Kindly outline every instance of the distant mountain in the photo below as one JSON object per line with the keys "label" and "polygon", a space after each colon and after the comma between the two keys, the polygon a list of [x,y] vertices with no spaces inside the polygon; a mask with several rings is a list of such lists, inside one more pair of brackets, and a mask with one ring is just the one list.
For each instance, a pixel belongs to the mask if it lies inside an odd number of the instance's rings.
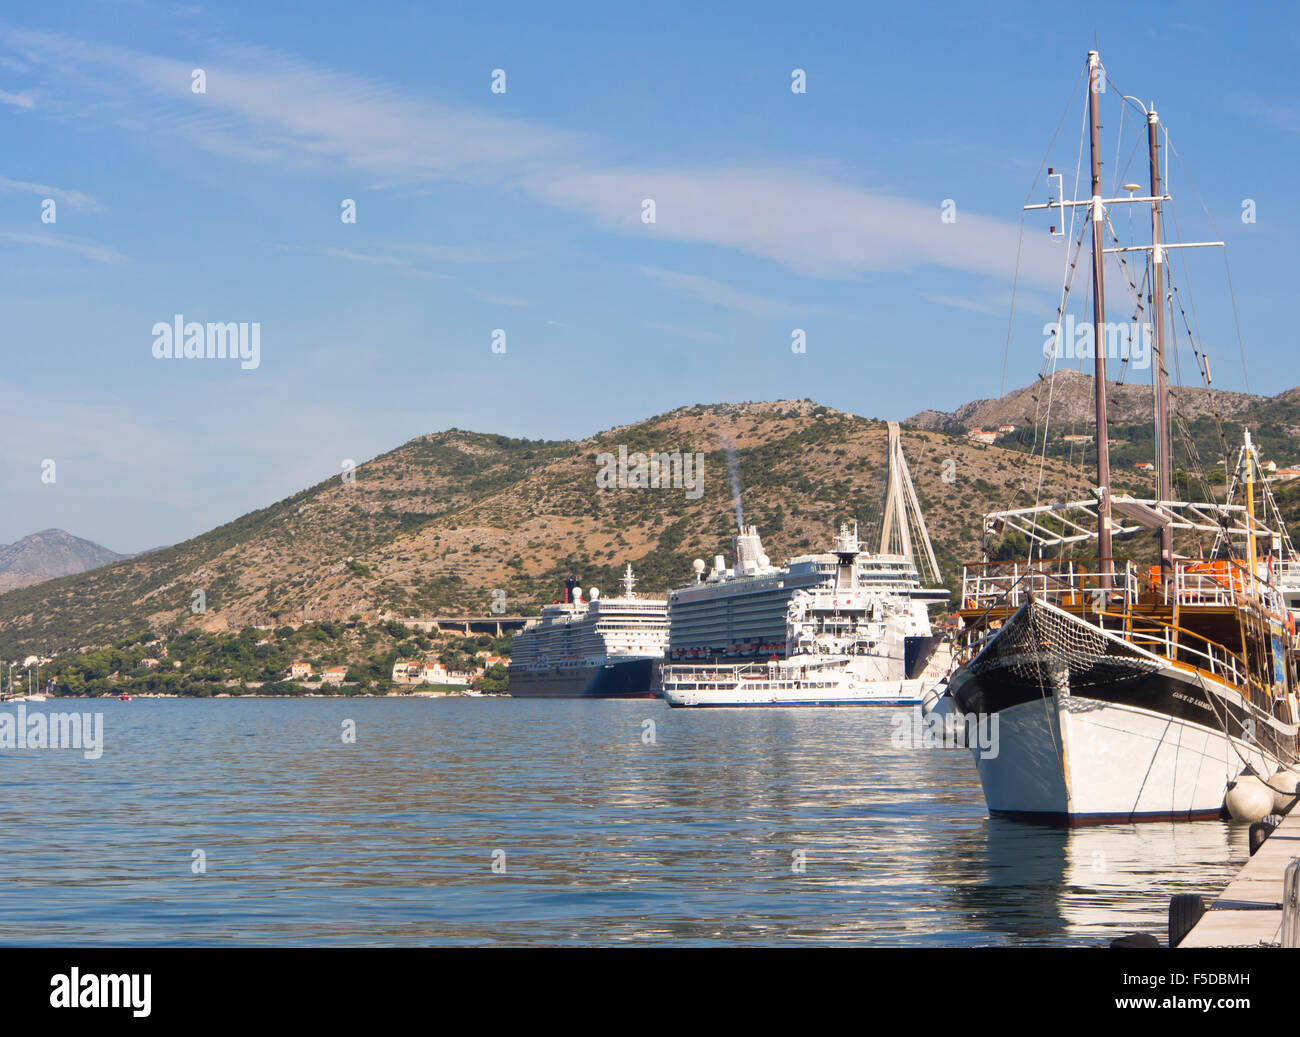
{"label": "distant mountain", "polygon": [[46,529],[25,537],[14,543],[0,547],[0,593],[17,588],[36,584],[58,577],[72,575],[103,566],[126,557],[90,541],[73,536],[62,530]]}
{"label": "distant mountain", "polygon": [[[1172,442],[1175,469],[1214,469],[1228,477],[1242,440],[1242,428],[1250,428],[1262,459],[1285,467],[1300,463],[1300,390],[1300,385],[1268,396],[1214,390],[1212,394],[1200,387],[1171,387]],[[1014,449],[1042,448],[1034,428],[1046,429],[1048,455],[1083,463],[1091,447],[1081,454],[1063,439],[1068,434],[1094,432],[1094,379],[1084,372],[1060,370],[1051,385],[1045,380],[1014,390],[999,398],[973,400],[950,412],[927,410],[912,416],[904,424],[961,437],[977,427],[992,432],[1007,424],[1016,430],[998,439],[998,445]],[[1153,460],[1153,391],[1151,385],[1110,383],[1107,392],[1112,471]],[[1188,459],[1187,439],[1193,441],[1199,462]],[[1046,421],[1050,391],[1050,424]]]}
{"label": "distant mountain", "polygon": [[[906,420],[905,424],[918,428],[955,432],[977,427],[994,428],[1006,424],[1021,426],[1034,424],[1036,415],[1046,408],[1048,382],[1042,381],[1014,390],[999,398],[974,400],[962,405],[952,412],[925,410]],[[1221,418],[1233,417],[1270,401],[1268,397],[1216,390],[1212,397],[1201,387],[1171,387],[1171,405],[1185,421],[1211,416],[1211,399]],[[1071,369],[1057,371],[1052,388],[1052,421],[1056,424],[1088,423],[1093,420],[1094,379],[1090,375]],[[1138,424],[1152,420],[1153,392],[1150,384],[1108,383],[1108,419],[1115,424]],[[1277,402],[1295,402],[1300,399],[1300,386],[1274,397]]]}

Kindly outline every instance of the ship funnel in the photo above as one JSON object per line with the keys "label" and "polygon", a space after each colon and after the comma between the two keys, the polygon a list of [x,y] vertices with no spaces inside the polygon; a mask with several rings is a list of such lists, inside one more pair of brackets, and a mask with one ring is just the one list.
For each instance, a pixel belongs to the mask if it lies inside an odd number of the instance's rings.
{"label": "ship funnel", "polygon": [[764,556],[761,542],[756,526],[750,525],[742,528],[742,532],[734,538],[734,548],[735,566],[737,574],[759,572],[762,567],[761,560]]}
{"label": "ship funnel", "polygon": [[833,544],[833,552],[837,557],[835,585],[837,590],[855,590],[858,585],[857,560],[861,550],[856,521],[851,526],[847,523],[842,524]]}

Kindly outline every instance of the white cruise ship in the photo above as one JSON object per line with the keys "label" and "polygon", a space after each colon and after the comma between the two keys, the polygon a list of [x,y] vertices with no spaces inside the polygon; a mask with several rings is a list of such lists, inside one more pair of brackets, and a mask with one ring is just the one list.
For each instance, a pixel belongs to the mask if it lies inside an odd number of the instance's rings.
{"label": "white cruise ship", "polygon": [[734,540],[734,567],[728,568],[720,555],[706,577],[702,560],[695,563],[697,581],[668,595],[669,649],[662,679],[663,696],[673,706],[919,704],[925,692],[945,676],[947,667],[935,665],[934,652],[942,639],[931,630],[928,607],[949,598],[946,588],[924,586],[912,546],[923,547],[926,575],[937,585],[939,575],[901,450],[897,425],[890,423],[890,476],[880,554],[863,552],[856,525],[843,525],[829,553],[794,557],[783,567],[771,566],[754,525],[743,527]]}
{"label": "white cruise ship", "polygon": [[[669,595],[670,649],[662,680],[663,697],[673,706],[919,704],[926,689],[938,681],[930,664],[940,637],[932,632],[927,606],[948,598],[947,590],[923,588],[915,567],[903,556],[862,555],[856,525],[843,525],[830,553],[792,559],[784,569],[767,566],[751,577],[712,574],[695,585]],[[757,532],[751,527],[736,540],[758,544]],[[781,626],[777,634],[771,621],[779,614]]]}
{"label": "white cruise ship", "polygon": [[509,692],[513,697],[548,698],[624,698],[653,696],[668,638],[667,605],[666,599],[636,595],[633,571],[628,564],[623,580],[623,597],[602,598],[595,587],[585,600],[576,579],[567,580],[562,601],[544,607],[540,617],[514,636],[509,671]]}

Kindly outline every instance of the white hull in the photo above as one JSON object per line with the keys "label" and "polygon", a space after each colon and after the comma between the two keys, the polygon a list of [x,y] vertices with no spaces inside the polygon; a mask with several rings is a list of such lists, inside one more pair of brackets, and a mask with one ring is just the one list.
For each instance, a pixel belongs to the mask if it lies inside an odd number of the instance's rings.
{"label": "white hull", "polygon": [[796,681],[772,681],[749,679],[700,682],[663,683],[663,697],[673,707],[803,706],[902,706],[919,705],[934,682],[920,679],[876,681],[860,681],[847,678],[829,685],[819,682],[808,684]]}
{"label": "white hull", "polygon": [[[1283,764],[1279,756],[1294,750],[1296,729],[1252,708],[1232,684],[1181,667],[1041,601],[1022,606],[975,660],[954,676],[950,693],[955,709],[987,714],[997,722],[995,751],[972,751],[990,812],[1063,819],[1071,823],[1142,819],[1186,820],[1219,816],[1229,784],[1248,769],[1267,779]],[[1244,722],[1254,726],[1248,737]]]}
{"label": "white hull", "polygon": [[1218,816],[1229,784],[1250,764],[1258,773],[1270,776],[1280,763],[1260,749],[1207,728],[1145,710],[1068,695],[1050,704],[1046,700],[1021,704],[998,712],[998,753],[990,758],[973,753],[989,809],[996,813],[1064,816],[1074,823],[1112,819],[1153,818],[1188,819]]}

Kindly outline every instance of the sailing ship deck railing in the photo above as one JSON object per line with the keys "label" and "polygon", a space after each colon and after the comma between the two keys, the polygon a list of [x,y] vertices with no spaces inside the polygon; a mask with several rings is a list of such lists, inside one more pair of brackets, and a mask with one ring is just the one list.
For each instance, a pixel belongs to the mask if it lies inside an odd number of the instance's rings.
{"label": "sailing ship deck railing", "polygon": [[1247,567],[1235,561],[1226,559],[1218,561],[1176,560],[1170,579],[1158,579],[1158,570],[1152,570],[1152,584],[1158,600],[1167,605],[1212,605],[1243,608],[1259,604],[1267,595],[1268,589],[1265,583],[1252,575]]}
{"label": "sailing ship deck railing", "polygon": [[[1030,562],[1023,561],[968,564],[963,569],[962,598],[964,609],[1017,608],[1031,596],[1062,607],[1112,608],[1121,604],[1126,609],[1145,604],[1172,606],[1216,606],[1247,609],[1264,607],[1274,611],[1282,605],[1278,585],[1251,574],[1248,567],[1231,559],[1211,560],[1177,559],[1171,572],[1162,580],[1158,566],[1143,574],[1132,560],[1113,559],[1110,593],[1103,592],[1100,565],[1097,559],[1049,559]],[[1300,563],[1285,563],[1286,571],[1277,566],[1273,575],[1300,590]]]}
{"label": "sailing ship deck railing", "polygon": [[1137,567],[1133,562],[1122,559],[1112,560],[1109,592],[1104,588],[1100,562],[1095,559],[1046,559],[1037,561],[996,562],[969,564],[963,568],[962,600],[966,609],[984,609],[995,607],[1017,608],[1031,597],[1061,606],[1122,604],[1127,609],[1137,602],[1140,586]]}
{"label": "sailing ship deck railing", "polygon": [[[1196,633],[1167,624],[1159,624],[1152,629],[1130,629],[1126,637],[1131,643],[1175,662],[1179,662],[1194,666],[1236,687],[1246,684],[1249,678],[1244,664],[1237,656],[1220,645]],[[1123,622],[1123,615],[1111,613],[1110,618]]]}
{"label": "sailing ship deck railing", "polygon": [[[1136,628],[1132,626],[1135,617],[1117,613],[1104,613],[1100,625],[1112,630],[1121,624],[1129,624],[1124,635],[1131,643],[1163,656],[1172,662],[1195,667],[1242,691],[1248,691],[1258,705],[1267,706],[1272,696],[1280,693],[1272,684],[1261,680],[1258,672],[1252,672],[1244,659],[1224,646],[1182,626],[1145,617],[1140,621],[1146,625]],[[1106,619],[1113,621],[1113,625],[1107,626]]]}

